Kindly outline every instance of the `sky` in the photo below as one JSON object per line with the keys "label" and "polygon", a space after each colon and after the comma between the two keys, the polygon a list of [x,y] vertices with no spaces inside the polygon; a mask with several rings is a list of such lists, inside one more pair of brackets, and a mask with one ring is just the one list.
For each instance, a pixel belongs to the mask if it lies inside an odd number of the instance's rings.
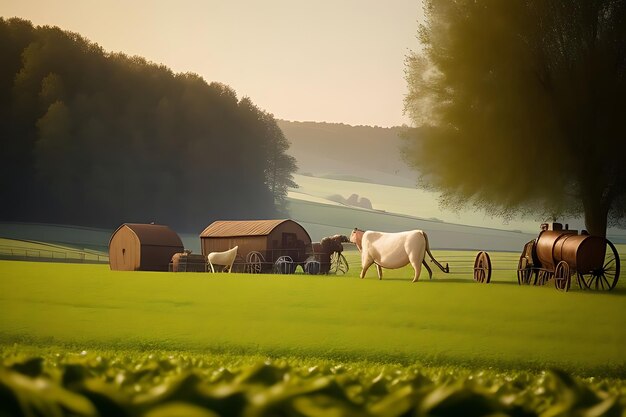
{"label": "sky", "polygon": [[141,56],[152,62],[166,65],[176,72],[195,72],[208,82],[217,81],[231,86],[240,97],[249,96],[255,104],[280,119],[300,121],[316,121],[388,127],[412,123],[403,113],[403,100],[407,90],[404,74],[404,61],[409,52],[418,48],[417,32],[419,23],[423,18],[421,0],[319,0],[315,1],[285,0],[186,0],[175,2],[136,0],[0,0],[0,16],[7,18],[16,16],[29,20],[36,25],[51,25],[80,34],[109,51]]}

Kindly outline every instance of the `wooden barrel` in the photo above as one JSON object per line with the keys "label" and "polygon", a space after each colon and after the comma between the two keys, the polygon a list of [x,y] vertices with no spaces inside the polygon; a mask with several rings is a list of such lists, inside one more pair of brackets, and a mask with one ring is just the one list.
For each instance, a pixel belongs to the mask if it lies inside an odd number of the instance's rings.
{"label": "wooden barrel", "polygon": [[561,261],[566,261],[572,272],[576,272],[587,273],[602,266],[604,261],[605,249],[606,246],[604,238],[596,236],[584,235],[577,235],[575,231],[545,231],[540,234],[537,242],[536,249],[537,256],[541,264],[541,267],[550,271],[554,271],[556,264]]}
{"label": "wooden barrel", "polygon": [[171,261],[172,268],[172,272],[206,272],[206,259],[203,255],[197,254],[193,254],[186,252],[181,252],[173,255]]}
{"label": "wooden barrel", "polygon": [[554,248],[558,240],[568,233],[563,231],[543,231],[538,238],[536,246],[536,252],[542,268],[550,271],[554,271],[556,264],[560,261],[554,259]]}
{"label": "wooden barrel", "polygon": [[585,274],[602,267],[604,262],[606,246],[605,239],[597,236],[583,235],[567,235],[556,241],[554,257],[557,262],[562,260],[567,262],[571,270]]}

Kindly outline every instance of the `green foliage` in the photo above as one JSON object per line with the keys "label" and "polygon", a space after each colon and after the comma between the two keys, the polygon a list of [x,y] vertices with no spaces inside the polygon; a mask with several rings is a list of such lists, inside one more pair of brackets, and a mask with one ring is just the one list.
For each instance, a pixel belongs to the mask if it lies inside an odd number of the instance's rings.
{"label": "green foliage", "polygon": [[[459,367],[436,367],[385,365],[367,362],[336,363],[314,358],[265,358],[257,356],[191,354],[187,352],[142,351],[85,351],[51,346],[37,347],[16,345],[11,347],[0,347],[0,415],[81,416],[230,416],[371,416],[390,417],[410,415],[417,416],[572,416],[621,416],[626,409],[626,385],[624,380],[601,378],[580,379],[558,370],[543,372],[471,370]],[[35,373],[28,368],[33,361],[39,364]]]}
{"label": "green foliage", "polygon": [[197,232],[213,218],[270,218],[276,215],[275,202],[283,202],[287,187],[294,186],[291,174],[296,168],[294,159],[285,154],[288,145],[273,116],[259,109],[247,98],[239,100],[232,88],[216,82],[208,83],[196,74],[175,74],[168,68],[148,62],[142,58],[110,53],[78,35],[47,26],[36,27],[20,19],[0,19],[0,46],[3,58],[0,83],[0,199],[5,202],[0,209],[1,219],[114,227],[125,221],[166,223],[179,229]]}
{"label": "green foliage", "polygon": [[423,185],[444,191],[443,202],[455,206],[474,204],[495,214],[509,216],[518,211],[542,212],[548,217],[571,213],[584,213],[587,227],[592,233],[604,235],[608,216],[615,222],[623,217],[626,198],[626,170],[618,155],[626,154],[626,128],[623,121],[626,110],[626,5],[623,1],[605,0],[551,1],[519,0],[503,2],[497,0],[463,1],[428,1],[426,7],[427,22],[419,29],[422,49],[407,58],[407,79],[409,90],[404,107],[418,127],[407,135],[407,160],[420,170]]}

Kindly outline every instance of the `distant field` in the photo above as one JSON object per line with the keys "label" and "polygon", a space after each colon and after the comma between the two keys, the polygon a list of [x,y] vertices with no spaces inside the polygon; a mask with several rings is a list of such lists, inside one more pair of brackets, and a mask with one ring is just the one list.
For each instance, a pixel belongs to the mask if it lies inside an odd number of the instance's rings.
{"label": "distant field", "polygon": [[433,220],[426,220],[390,213],[384,213],[372,210],[357,209],[335,204],[330,205],[309,201],[291,199],[288,204],[292,218],[302,224],[309,233],[314,241],[319,241],[322,237],[337,234],[349,235],[354,226],[367,230],[375,230],[393,232],[415,229],[421,229],[428,233],[430,244],[432,248],[474,249],[508,251],[520,251],[526,242],[535,238],[536,234],[532,235],[515,232],[445,223]]}
{"label": "distant field", "polygon": [[392,213],[407,215],[427,219],[434,219],[445,222],[509,230],[517,229],[530,232],[539,229],[536,221],[514,221],[506,224],[499,218],[492,218],[474,210],[465,210],[458,213],[441,208],[438,201],[438,193],[422,190],[415,187],[402,187],[337,179],[295,175],[295,181],[300,187],[290,191],[289,196],[294,199],[309,200],[319,202],[320,198],[326,199],[333,194],[338,194],[346,198],[353,194],[368,198],[372,203],[374,209]]}
{"label": "distant field", "polygon": [[0,258],[9,259],[34,260],[47,260],[59,262],[108,262],[108,253],[86,248],[82,249],[54,244],[48,243],[0,238]]}
{"label": "distant field", "polygon": [[[556,366],[583,374],[622,375],[626,372],[626,334],[622,321],[626,314],[626,292],[623,286],[608,295],[575,290],[564,295],[551,288],[519,287],[513,281],[514,271],[496,271],[493,284],[483,285],[471,281],[471,268],[453,260],[464,253],[438,252],[435,257],[448,262],[455,275],[445,276],[437,270],[431,282],[425,272],[418,284],[410,283],[410,270],[386,271],[384,281],[377,281],[374,269],[364,281],[354,277],[360,269],[354,266],[348,277],[179,273],[111,272],[106,265],[75,265],[0,261],[0,343],[68,344],[119,349],[148,347],[152,349],[279,356],[315,357],[339,360],[414,363],[534,369]],[[509,265],[513,262],[508,254],[493,254],[494,267]],[[353,267],[357,253],[349,254]]]}
{"label": "distant field", "polygon": [[108,230],[97,228],[84,227],[72,225],[63,225],[36,223],[6,222],[0,222],[0,237],[9,239],[13,239],[42,242],[76,250],[90,250],[104,252],[108,251],[108,243],[112,230]]}
{"label": "distant field", "polygon": [[[479,249],[522,250],[517,246],[537,236],[542,219],[518,219],[505,224],[501,218],[492,217],[473,209],[464,210],[458,213],[440,207],[438,201],[438,193],[421,190],[414,187],[403,187],[298,175],[294,175],[299,188],[289,191],[290,210],[292,218],[309,224],[313,235],[326,236],[334,230],[327,225],[349,229],[356,226],[384,231],[395,231],[416,228],[437,232],[441,231],[446,232],[440,236],[444,242],[434,245],[441,248],[466,248]],[[335,193],[345,198],[353,194],[368,198],[372,203],[374,210],[368,211],[340,205],[327,199]],[[609,229],[609,235],[614,243],[626,243],[626,231],[622,229]],[[572,224],[572,228],[581,228],[580,221],[562,220]],[[520,239],[521,234],[529,237]],[[498,230],[494,234],[490,229]],[[494,235],[500,236],[493,239]]]}
{"label": "distant field", "polygon": [[[22,247],[16,241],[36,242],[48,246],[51,251],[56,247],[59,251],[99,254],[103,256],[108,256],[108,244],[113,230],[77,226],[73,225],[63,225],[32,223],[8,222],[0,222],[0,237],[9,240],[1,244],[5,246],[5,252],[10,253],[10,248]],[[185,247],[196,253],[200,252],[199,231],[198,234],[192,234],[178,233]],[[30,255],[38,256],[32,251]],[[0,247],[0,256],[3,253]]]}

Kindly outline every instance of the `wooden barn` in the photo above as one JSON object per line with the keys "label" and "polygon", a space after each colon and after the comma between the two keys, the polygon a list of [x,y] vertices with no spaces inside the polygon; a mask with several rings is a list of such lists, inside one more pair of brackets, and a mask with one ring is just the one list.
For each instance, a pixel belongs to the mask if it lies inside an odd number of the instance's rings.
{"label": "wooden barn", "polygon": [[173,255],[184,250],[183,244],[176,232],[164,225],[146,224],[133,224],[127,223],[122,225],[112,234],[109,244],[109,258],[111,270],[121,270],[132,271],[136,270],[153,271],[168,271],[168,266]]}
{"label": "wooden barn", "polygon": [[311,239],[307,231],[298,223],[289,219],[276,220],[230,221],[216,221],[211,224],[200,234],[202,254],[206,256],[212,252],[223,252],[238,245],[238,254],[242,261],[249,262],[248,255],[253,252],[261,253],[267,265],[273,264],[280,256],[289,256],[297,263],[302,263],[306,260],[305,248],[310,247]]}

